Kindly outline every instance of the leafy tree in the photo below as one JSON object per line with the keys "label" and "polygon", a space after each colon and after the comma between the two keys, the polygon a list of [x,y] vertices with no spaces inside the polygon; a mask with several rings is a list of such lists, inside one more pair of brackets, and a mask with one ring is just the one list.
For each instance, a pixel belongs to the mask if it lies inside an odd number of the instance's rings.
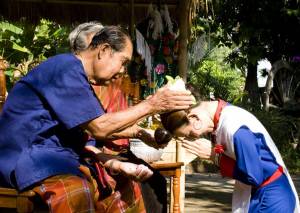
{"label": "leafy tree", "polygon": [[223,0],[225,1],[212,0],[214,12],[213,21],[210,27],[211,31],[222,29],[218,35],[219,41],[224,44],[235,49],[229,56],[228,60],[232,63],[247,71],[247,75],[245,89],[248,93],[252,102],[258,100],[258,90],[256,74],[256,65],[258,60],[265,58],[272,63],[278,60],[285,59],[289,59],[295,55],[299,55],[300,48],[300,36],[299,1],[295,0],[276,0],[278,1],[267,0],[263,1],[255,0],[244,1],[240,0]]}
{"label": "leafy tree", "polygon": [[225,58],[231,50],[225,47],[217,47],[210,51],[204,59],[198,63],[189,73],[189,82],[199,92],[201,96],[208,98],[212,96],[212,95],[216,98],[221,98],[227,100],[231,102],[235,102],[240,99],[243,95],[244,78],[241,72],[237,69],[232,68],[229,64],[225,62]]}
{"label": "leafy tree", "polygon": [[3,58],[9,62],[9,67],[6,71],[6,73],[9,77],[10,86],[21,77],[25,75],[29,70],[45,59],[58,53],[65,52],[68,50],[67,38],[69,29],[67,27],[63,27],[49,20],[41,19],[39,23],[36,26],[32,24],[28,23],[24,20],[14,23],[9,22],[4,20],[0,22],[0,45],[2,49],[0,53]]}

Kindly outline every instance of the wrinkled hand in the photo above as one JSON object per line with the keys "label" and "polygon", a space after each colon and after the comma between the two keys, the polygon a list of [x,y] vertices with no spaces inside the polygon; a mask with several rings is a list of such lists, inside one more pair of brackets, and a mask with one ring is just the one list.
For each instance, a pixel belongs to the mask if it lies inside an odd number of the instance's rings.
{"label": "wrinkled hand", "polygon": [[190,91],[174,91],[169,89],[165,86],[161,88],[155,93],[155,94],[145,100],[149,101],[149,102],[153,109],[153,113],[159,113],[171,111],[176,110],[180,110],[189,108],[194,103],[194,99]]}
{"label": "wrinkled hand", "polygon": [[191,141],[186,139],[181,139],[180,142],[181,142],[183,147],[193,154],[197,155],[199,158],[204,159],[210,159],[212,154],[212,144],[209,140],[202,138]]}
{"label": "wrinkled hand", "polygon": [[146,166],[142,164],[137,165],[137,164],[132,163],[128,162],[121,162],[119,169],[122,174],[128,177],[138,181],[143,181],[151,177],[153,174],[152,170],[151,170]]}

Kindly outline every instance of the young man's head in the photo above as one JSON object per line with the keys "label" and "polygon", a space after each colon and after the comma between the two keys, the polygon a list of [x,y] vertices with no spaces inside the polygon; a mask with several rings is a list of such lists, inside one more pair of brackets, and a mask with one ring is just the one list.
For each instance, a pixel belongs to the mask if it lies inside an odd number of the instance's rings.
{"label": "young man's head", "polygon": [[161,114],[161,121],[165,129],[169,131],[172,134],[179,137],[198,138],[204,135],[213,131],[213,119],[207,105],[208,102],[201,102],[187,110],[183,110],[175,111],[169,113]]}

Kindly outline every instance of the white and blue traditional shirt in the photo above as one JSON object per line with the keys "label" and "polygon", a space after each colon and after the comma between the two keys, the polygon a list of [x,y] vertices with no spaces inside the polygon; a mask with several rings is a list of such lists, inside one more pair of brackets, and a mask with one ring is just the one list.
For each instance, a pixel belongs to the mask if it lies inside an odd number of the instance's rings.
{"label": "white and blue traditional shirt", "polygon": [[[228,174],[236,180],[232,201],[232,211],[236,213],[257,212],[273,212],[271,213],[284,212],[286,213],[291,212],[299,213],[299,202],[297,193],[291,178],[279,152],[270,136],[264,127],[255,116],[245,110],[238,107],[227,104],[222,110],[215,132],[215,140],[216,144],[221,144],[225,150],[221,159],[220,166],[221,174]],[[282,168],[284,173],[266,185],[264,184],[272,175]]]}

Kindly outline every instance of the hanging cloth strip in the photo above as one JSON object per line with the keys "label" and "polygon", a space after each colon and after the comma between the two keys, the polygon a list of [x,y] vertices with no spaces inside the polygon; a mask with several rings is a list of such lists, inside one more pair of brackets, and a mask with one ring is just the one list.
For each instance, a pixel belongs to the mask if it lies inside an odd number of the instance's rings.
{"label": "hanging cloth strip", "polygon": [[137,51],[141,56],[144,61],[145,59],[145,63],[147,74],[148,79],[151,83],[151,78],[152,62],[152,58],[150,49],[147,42],[144,37],[137,28],[136,30],[136,41]]}

